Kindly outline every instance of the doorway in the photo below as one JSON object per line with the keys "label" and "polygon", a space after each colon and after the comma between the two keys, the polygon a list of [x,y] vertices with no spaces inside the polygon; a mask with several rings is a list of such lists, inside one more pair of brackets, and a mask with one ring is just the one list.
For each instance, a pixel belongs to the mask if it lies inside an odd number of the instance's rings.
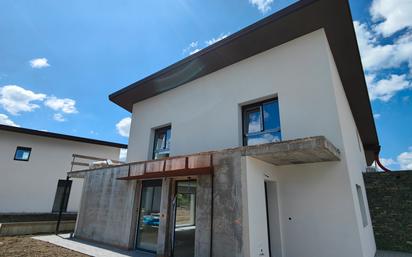
{"label": "doorway", "polygon": [[265,193],[267,221],[268,234],[269,256],[272,257],[282,257],[281,229],[280,226],[279,211],[278,194],[277,183],[274,181],[265,181]]}
{"label": "doorway", "polygon": [[196,189],[197,183],[194,179],[189,181],[176,181],[176,191],[175,197],[173,202],[174,212],[173,241],[173,257],[193,257],[195,252],[195,248],[196,212]]}
{"label": "doorway", "polygon": [[140,204],[137,229],[136,245],[136,249],[149,252],[156,253],[157,247],[158,232],[159,228],[160,220],[160,208],[162,188],[162,180],[152,180],[148,181],[143,181],[142,184]]}

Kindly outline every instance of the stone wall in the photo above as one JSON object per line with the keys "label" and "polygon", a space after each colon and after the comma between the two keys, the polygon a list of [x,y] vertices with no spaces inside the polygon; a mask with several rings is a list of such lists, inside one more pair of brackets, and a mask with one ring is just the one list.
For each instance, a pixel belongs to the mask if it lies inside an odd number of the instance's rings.
{"label": "stone wall", "polygon": [[398,172],[384,173],[381,172],[365,173],[364,176],[371,216],[375,235],[376,244],[378,249],[402,251],[412,252],[412,171],[402,171]]}

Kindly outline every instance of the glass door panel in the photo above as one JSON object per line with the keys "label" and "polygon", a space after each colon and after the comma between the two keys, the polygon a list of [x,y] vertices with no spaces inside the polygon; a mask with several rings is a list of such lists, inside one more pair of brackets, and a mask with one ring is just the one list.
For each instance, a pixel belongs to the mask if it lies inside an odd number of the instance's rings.
{"label": "glass door panel", "polygon": [[158,231],[160,220],[160,208],[162,185],[162,180],[155,180],[153,181],[143,181],[141,194],[139,219],[136,244],[136,248],[139,249],[154,252],[156,252],[157,246]]}
{"label": "glass door panel", "polygon": [[196,200],[196,181],[178,181],[176,184],[175,213],[174,240],[173,256],[178,257],[194,257],[195,236],[195,232],[196,226],[195,222]]}

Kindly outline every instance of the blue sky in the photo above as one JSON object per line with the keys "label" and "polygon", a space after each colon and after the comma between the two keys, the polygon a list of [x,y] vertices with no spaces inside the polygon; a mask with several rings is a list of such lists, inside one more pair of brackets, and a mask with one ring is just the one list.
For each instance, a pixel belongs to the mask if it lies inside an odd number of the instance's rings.
{"label": "blue sky", "polygon": [[[1,0],[0,8],[0,123],[106,140],[127,143],[127,130],[130,114],[108,100],[109,94],[177,61],[194,52],[294,2],[287,0],[212,0],[208,1],[188,0],[165,1],[135,0],[101,1]],[[412,92],[411,87],[412,45],[412,4],[409,0],[351,0],[351,7],[369,88],[379,136],[382,147],[383,162],[393,169],[412,168]]]}

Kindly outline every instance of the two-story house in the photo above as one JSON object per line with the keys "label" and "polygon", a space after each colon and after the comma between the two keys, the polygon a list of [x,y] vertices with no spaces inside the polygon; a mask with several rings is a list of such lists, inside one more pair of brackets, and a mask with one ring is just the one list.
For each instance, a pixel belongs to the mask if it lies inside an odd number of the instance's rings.
{"label": "two-story house", "polygon": [[373,257],[376,250],[362,174],[379,153],[379,145],[349,7],[347,0],[302,0],[166,68],[111,95],[110,100],[132,113],[132,120],[127,159],[128,164],[115,167],[69,173],[73,177],[85,177],[84,188],[75,236],[81,238],[151,253],[155,256],[198,257],[202,256],[343,257]]}

